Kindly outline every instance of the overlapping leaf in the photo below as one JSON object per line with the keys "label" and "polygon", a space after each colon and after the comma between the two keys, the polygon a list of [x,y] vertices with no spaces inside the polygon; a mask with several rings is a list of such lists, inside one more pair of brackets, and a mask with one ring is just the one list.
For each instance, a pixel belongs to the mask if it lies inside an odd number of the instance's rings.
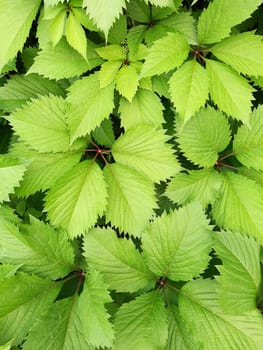
{"label": "overlapping leaf", "polygon": [[112,152],[113,156],[117,162],[125,165],[136,170],[150,179],[155,182],[158,182],[174,175],[180,170],[180,166],[173,152],[171,145],[166,143],[169,139],[163,130],[155,130],[152,125],[141,124],[139,128],[135,126],[127,131],[114,142],[112,146]]}
{"label": "overlapping leaf", "polygon": [[109,284],[110,288],[122,292],[133,292],[145,287],[153,282],[152,275],[148,269],[139,252],[131,241],[123,240],[118,238],[116,232],[109,228],[106,229],[96,228],[88,232],[89,233],[85,236],[84,247],[87,262],[93,266],[103,274],[105,281]]}
{"label": "overlapping leaf", "polygon": [[65,33],[68,43],[86,59],[87,53],[87,43],[86,34],[80,23],[75,16],[73,12],[70,12],[68,17],[67,19]]}

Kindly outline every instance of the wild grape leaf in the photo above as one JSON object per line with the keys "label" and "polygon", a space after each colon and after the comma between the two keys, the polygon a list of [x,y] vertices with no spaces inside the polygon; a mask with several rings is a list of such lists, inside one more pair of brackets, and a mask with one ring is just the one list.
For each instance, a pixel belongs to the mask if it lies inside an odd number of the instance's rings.
{"label": "wild grape leaf", "polygon": [[213,100],[219,108],[221,110],[230,116],[239,120],[246,124],[250,123],[249,122],[249,116],[251,109],[253,97],[252,93],[254,90],[249,84],[247,80],[241,76],[237,74],[234,70],[222,63],[212,60],[206,59],[206,68],[207,68],[210,81],[210,86],[209,88],[210,94]]}
{"label": "wild grape leaf", "polygon": [[262,243],[263,241],[262,231],[263,219],[262,213],[263,209],[263,188],[252,180],[241,175],[230,172],[225,172],[223,178],[223,182],[220,191],[220,195],[213,205],[212,213],[217,225],[229,229],[254,236],[256,238]]}
{"label": "wild grape leaf", "polygon": [[261,59],[263,56],[263,47],[262,36],[253,34],[255,32],[244,32],[230,37],[215,45],[210,50],[216,57],[224,62],[240,73],[257,76],[258,75],[263,76],[263,63]]}
{"label": "wild grape leaf", "polygon": [[102,64],[99,72],[100,88],[103,88],[107,86],[112,83],[115,79],[118,72],[122,65],[122,63],[119,59],[118,61],[108,61]]}
{"label": "wild grape leaf", "polygon": [[0,247],[0,258],[1,262],[13,264],[21,266],[20,270],[24,271],[28,273],[33,273],[44,278],[57,279],[63,277],[73,270],[74,263],[73,250],[68,240],[66,233],[62,231],[56,232],[48,225],[36,220],[32,224],[23,225],[20,233],[16,225],[10,222],[0,219],[0,236],[1,240]]}
{"label": "wild grape leaf", "polygon": [[83,233],[96,223],[98,216],[102,215],[105,209],[107,202],[107,188],[102,171],[97,163],[92,160],[90,161],[85,161],[80,163],[63,175],[63,177],[56,182],[46,196],[45,208],[48,214],[46,214],[53,225],[61,226],[68,231],[70,237],[74,237]]}
{"label": "wild grape leaf", "polygon": [[[19,157],[27,167],[19,186],[15,191],[18,196],[26,197],[38,191],[43,191],[52,187],[55,183],[55,182],[75,165],[79,162],[83,152],[82,150],[72,152],[72,151],[61,153],[40,153],[30,149],[22,143],[15,143],[12,147],[9,153],[12,157]],[[83,150],[85,146],[85,142],[84,140]]]}
{"label": "wild grape leaf", "polygon": [[51,42],[45,44],[41,49],[37,56],[35,57],[33,65],[29,69],[28,73],[37,73],[42,75],[45,77],[58,80],[78,76],[102,63],[102,59],[96,54],[95,48],[97,47],[94,43],[89,40],[87,42],[87,61],[82,57],[80,53],[79,53],[69,45],[65,37],[63,36],[57,45],[53,47]]}
{"label": "wild grape leaf", "polygon": [[154,187],[152,182],[138,172],[121,164],[114,163],[116,164],[108,164],[104,169],[104,173],[108,188],[108,202],[106,210],[106,220],[121,231],[128,232],[140,236],[148,223],[149,220],[153,214],[153,210],[156,206],[156,201],[154,193]]}
{"label": "wild grape leaf", "polygon": [[70,12],[67,19],[66,24],[65,32],[66,38],[69,44],[77,51],[82,55],[84,59],[86,59],[87,53],[87,43],[86,34],[79,21],[78,20],[75,16],[73,12]]}
{"label": "wild grape leaf", "polygon": [[[48,28],[49,29],[48,31],[54,48],[54,45],[55,47],[62,37],[64,33],[66,20],[67,18],[67,8],[61,4],[60,6],[49,7],[45,8],[45,15],[43,19],[43,20],[48,19],[46,20],[50,19]],[[52,16],[48,16],[47,14],[50,13],[51,11]],[[72,13],[71,11],[70,14]]]}
{"label": "wild grape leaf", "polygon": [[124,97],[131,103],[136,92],[138,88],[139,83],[138,78],[138,73],[134,66],[130,65],[125,65],[122,67],[120,69],[117,73],[116,78],[116,88],[123,97]]}
{"label": "wild grape leaf", "polygon": [[12,59],[16,56],[18,51],[22,50],[25,41],[28,35],[33,21],[38,11],[39,6],[41,2],[40,0],[33,1],[29,0],[10,0],[7,2],[4,0],[0,0],[0,31],[1,35],[0,40],[0,45],[1,49],[0,54],[0,73],[3,67]]}
{"label": "wild grape leaf", "polygon": [[198,25],[198,39],[199,43],[204,44],[208,44],[218,42],[220,41],[229,35],[232,27],[240,23],[249,17],[257,8],[262,2],[262,0],[252,0],[248,2],[244,2],[243,0],[237,0],[229,2],[228,0],[215,0],[217,1],[210,2],[206,10],[203,10],[199,18]]}
{"label": "wild grape leaf", "polygon": [[128,303],[124,303],[118,310],[114,321],[114,325],[116,333],[116,337],[114,345],[114,350],[123,350],[124,348],[127,350],[139,349],[148,350],[163,349],[166,343],[168,334],[167,319],[167,315],[163,299],[157,290],[146,294],[143,294]]}
{"label": "wild grape leaf", "polygon": [[35,99],[13,113],[8,118],[14,130],[21,140],[23,142],[30,148],[37,150],[39,152],[60,152],[67,151],[71,148],[70,143],[70,137],[66,119],[66,113],[68,109],[68,104],[62,98],[51,95],[49,96],[42,96],[37,99]]}
{"label": "wild grape leaf", "polygon": [[113,129],[113,125],[110,119],[106,119],[102,121],[101,125],[96,127],[94,131],[92,132],[92,136],[99,145],[102,145],[110,148],[113,143],[115,139],[115,137]]}
{"label": "wild grape leaf", "polygon": [[126,131],[127,130],[141,124],[150,124],[156,127],[160,126],[164,122],[163,115],[163,110],[164,108],[158,96],[151,91],[143,89],[139,89],[131,102],[127,101],[125,98],[121,98],[119,106],[119,110],[121,117],[121,122]]}
{"label": "wild grape leaf", "polygon": [[64,96],[64,90],[54,81],[45,78],[39,75],[35,74],[31,74],[26,76],[22,75],[13,75],[9,78],[4,86],[0,87],[0,108],[7,112],[11,112],[20,107],[32,98],[36,97],[39,95],[45,95],[52,94],[60,96]]}
{"label": "wild grape leaf", "polygon": [[22,342],[34,324],[36,319],[47,310],[58,294],[60,286],[51,281],[33,275],[29,275],[19,272],[16,275],[2,281],[1,280],[0,293],[0,338],[2,342],[6,342],[13,338],[13,345],[17,345]]}
{"label": "wild grape leaf", "polygon": [[169,33],[164,37],[155,41],[153,45],[150,48],[147,55],[146,54],[145,61],[141,73],[140,78],[149,76],[158,75],[165,73],[175,68],[180,67],[187,57],[189,52],[189,46],[184,35],[178,32],[176,33]]}
{"label": "wild grape leaf", "polygon": [[122,12],[123,8],[127,7],[125,6],[125,0],[114,0],[113,6],[109,6],[108,0],[83,0],[83,7],[86,7],[86,11],[89,16],[94,22],[98,27],[98,28],[102,30],[107,38],[109,30],[115,21],[119,16]]}
{"label": "wild grape leaf", "polygon": [[222,181],[220,174],[211,168],[207,168],[209,169],[191,170],[186,173],[181,173],[176,175],[176,177],[171,180],[166,189],[165,194],[169,199],[176,203],[183,204],[188,203],[194,200],[198,200],[202,204],[203,208],[206,208],[208,204],[212,204],[218,196],[218,192],[221,185]]}
{"label": "wild grape leaf", "polygon": [[5,155],[0,155],[0,204],[4,201],[8,201],[9,199],[9,194],[14,192],[14,188],[18,186],[19,186],[20,181],[21,181],[26,170],[26,166],[20,161],[16,159],[11,158]]}
{"label": "wild grape leaf", "polygon": [[158,182],[174,175],[180,170],[180,166],[174,154],[171,145],[168,144],[169,137],[164,134],[164,130],[155,130],[152,125],[141,124],[139,128],[135,126],[127,131],[114,142],[112,146],[112,152],[114,159],[118,162],[136,170],[150,179],[155,182]]}
{"label": "wild grape leaf", "polygon": [[208,78],[206,70],[198,63],[194,59],[185,63],[174,73],[169,81],[171,98],[172,102],[173,102],[180,117],[184,119],[184,123],[191,118],[205,103],[208,97]]}
{"label": "wild grape leaf", "polygon": [[114,106],[114,85],[110,84],[104,88],[100,87],[99,75],[97,73],[88,76],[76,81],[69,89],[68,101],[72,106],[67,116],[69,125],[71,132],[71,142],[78,138],[85,135],[94,129],[106,118],[107,118],[112,111]]}
{"label": "wild grape leaf", "polygon": [[97,48],[96,51],[100,57],[101,57],[105,60],[114,61],[121,61],[125,60],[126,56],[125,48],[119,45],[113,44],[114,45],[109,45],[102,47]]}
{"label": "wild grape leaf", "polygon": [[216,110],[210,107],[202,109],[192,118],[186,123],[182,129],[177,132],[178,141],[181,149],[184,153],[186,157],[194,163],[206,167],[210,167],[214,165],[218,158],[218,154],[226,148],[230,141],[230,134],[229,125],[227,119],[222,112]]}
{"label": "wild grape leaf", "polygon": [[256,170],[263,170],[263,110],[263,106],[258,106],[258,108],[253,110],[250,116],[249,127],[247,125],[243,125],[238,129],[237,133],[234,138],[233,147],[233,151],[237,159],[248,168],[253,168]]}
{"label": "wild grape leaf", "polygon": [[207,350],[212,349],[228,349],[251,350],[260,350],[262,347],[263,335],[262,333],[263,321],[259,311],[255,309],[251,312],[245,313],[239,316],[231,316],[223,313],[218,303],[218,297],[216,291],[218,285],[215,280],[207,280],[199,279],[185,284],[179,296],[179,310],[182,318],[186,325],[193,334],[198,334],[198,339],[201,343],[202,348]]}
{"label": "wild grape leaf", "polygon": [[224,231],[214,234],[215,242],[215,250],[223,265],[216,266],[220,273],[220,276],[217,276],[217,281],[219,282],[219,286],[217,290],[219,298],[220,305],[225,313],[235,315],[242,314],[248,311],[253,311],[256,307],[256,298],[261,279],[260,264],[260,246],[253,238],[236,232]]}
{"label": "wild grape leaf", "polygon": [[121,292],[134,292],[145,287],[153,282],[153,278],[139,252],[135,247],[131,240],[123,240],[118,238],[116,232],[109,228],[94,228],[87,233],[84,240],[84,254],[89,265],[93,266],[102,273],[106,282],[111,288]]}
{"label": "wild grape leaf", "polygon": [[161,217],[156,218],[147,228],[143,236],[142,242],[143,255],[149,269],[158,276],[163,276],[175,281],[188,280],[200,274],[207,266],[210,259],[209,255],[212,245],[212,238],[211,236],[212,228],[209,224],[202,210],[201,205],[197,202],[193,202],[184,207],[169,213],[164,212]]}

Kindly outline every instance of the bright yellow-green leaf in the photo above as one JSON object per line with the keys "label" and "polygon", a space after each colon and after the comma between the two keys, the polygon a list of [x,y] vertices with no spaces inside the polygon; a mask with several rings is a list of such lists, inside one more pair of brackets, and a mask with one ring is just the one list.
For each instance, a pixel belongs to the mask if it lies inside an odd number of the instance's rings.
{"label": "bright yellow-green leaf", "polygon": [[72,12],[70,12],[66,22],[66,26],[65,33],[68,43],[76,50],[86,59],[87,55],[87,41],[85,32],[81,25]]}
{"label": "bright yellow-green leaf", "polygon": [[126,98],[129,102],[132,102],[134,96],[137,90],[139,82],[138,81],[138,75],[137,71],[133,66],[129,65],[124,65],[118,72],[116,76],[116,88],[122,96]]}

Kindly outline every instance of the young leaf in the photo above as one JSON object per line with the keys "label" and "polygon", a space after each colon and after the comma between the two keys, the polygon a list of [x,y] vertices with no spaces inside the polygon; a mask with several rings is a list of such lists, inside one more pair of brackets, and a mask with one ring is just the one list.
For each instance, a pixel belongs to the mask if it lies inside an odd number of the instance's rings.
{"label": "young leaf", "polygon": [[65,32],[66,38],[69,44],[77,51],[86,59],[87,53],[87,41],[85,32],[81,25],[73,13],[74,12],[70,12],[66,22],[66,27]]}
{"label": "young leaf", "polygon": [[11,158],[5,155],[0,155],[0,204],[4,201],[8,201],[9,199],[9,194],[14,192],[14,187],[19,186],[19,182],[21,181],[26,170],[26,166],[20,161],[16,159]]}
{"label": "young leaf", "polygon": [[257,76],[258,75],[263,76],[263,63],[261,59],[263,56],[263,47],[262,36],[254,35],[254,32],[244,32],[230,37],[215,45],[210,50],[216,57],[224,62],[240,73]]}
{"label": "young leaf", "polygon": [[96,51],[100,57],[101,57],[106,60],[113,61],[120,61],[125,60],[126,56],[125,50],[122,46],[118,45],[114,44],[116,45],[110,45],[102,47],[97,48]]}
{"label": "young leaf", "polygon": [[69,132],[65,116],[69,105],[60,97],[49,95],[51,96],[42,96],[33,100],[23,107],[15,112],[10,116],[8,118],[14,130],[19,137],[27,146],[40,152],[60,152],[67,151],[71,148]]}
{"label": "young leaf", "polygon": [[19,272],[16,275],[2,281],[1,280],[0,293],[0,338],[2,342],[6,342],[14,337],[13,345],[16,345],[22,342],[29,331],[34,324],[36,319],[47,310],[58,294],[60,286],[46,279],[43,279],[33,275],[29,275]]}
{"label": "young leaf", "polygon": [[152,182],[136,171],[125,166],[124,165],[115,163],[116,164],[108,164],[104,169],[104,173],[108,188],[108,204],[106,210],[106,220],[121,231],[128,232],[140,236],[147,224],[153,214],[153,210],[156,206],[156,201],[154,193],[154,187]]}
{"label": "young leaf", "polygon": [[225,313],[234,315],[242,314],[248,311],[253,311],[256,307],[256,299],[257,291],[259,287],[261,278],[260,265],[260,245],[252,238],[239,233],[229,232],[222,232],[214,234],[215,240],[215,250],[223,264],[223,265],[216,266],[221,275],[216,278],[219,283],[218,291],[219,301],[220,305]]}
{"label": "young leaf", "polygon": [[89,269],[89,273],[86,277],[83,287],[84,288],[79,298],[79,316],[83,324],[85,338],[89,344],[94,347],[111,347],[113,342],[114,334],[112,325],[109,320],[109,315],[105,308],[104,304],[112,301],[101,274],[95,270]]}
{"label": "young leaf", "polygon": [[100,88],[102,89],[110,84],[114,81],[116,77],[118,72],[122,65],[122,63],[119,59],[119,61],[109,61],[102,64],[99,73]]}
{"label": "young leaf", "polygon": [[85,325],[83,325],[79,315],[80,310],[78,300],[75,294],[73,297],[71,297],[56,301],[52,306],[35,324],[22,348],[25,350],[47,350],[48,348],[56,350],[82,349],[93,350],[94,348],[90,346],[86,338],[84,329]]}
{"label": "young leaf", "polygon": [[68,122],[71,132],[71,141],[73,141],[79,137],[83,136],[93,130],[112,112],[114,105],[113,96],[114,98],[114,85],[110,84],[104,88],[100,88],[99,74],[96,73],[75,82],[70,88],[68,99],[72,106],[71,110],[68,113]]}
{"label": "young leaf", "polygon": [[198,63],[194,59],[185,63],[174,73],[169,81],[171,98],[172,102],[173,102],[180,117],[184,119],[184,123],[193,116],[205,103],[208,97],[208,78],[206,70]]}
{"label": "young leaf", "polygon": [[93,19],[95,24],[104,32],[106,38],[107,38],[109,30],[115,21],[119,16],[122,12],[122,9],[126,7],[125,0],[114,0],[113,6],[109,6],[108,0],[83,0],[83,7],[86,7],[87,14]]}
{"label": "young leaf", "polygon": [[53,225],[61,226],[69,232],[70,237],[75,237],[83,233],[96,223],[98,216],[102,215],[105,209],[107,201],[106,199],[107,195],[106,185],[103,174],[99,166],[93,161],[85,161],[79,164],[69,171],[60,179],[56,183],[48,193],[46,197],[46,201],[45,208],[48,213],[48,217]]}
{"label": "young leaf", "polygon": [[[72,152],[70,151],[63,153],[40,153],[29,149],[22,143],[16,143],[12,148],[9,154],[20,159],[27,167],[19,186],[15,191],[18,196],[26,197],[38,191],[43,191],[52,187],[55,183],[55,182],[75,165],[79,162],[83,152],[82,150]],[[84,150],[85,145],[84,143],[83,148]]]}
{"label": "young leaf", "polygon": [[215,0],[209,3],[208,8],[202,12],[199,18],[198,25],[198,39],[199,43],[204,44],[208,44],[218,42],[220,41],[229,35],[232,27],[240,23],[249,17],[257,8],[262,2],[261,0],[250,0],[249,2],[245,2],[245,4],[243,0],[237,0],[229,2],[228,0]]}
{"label": "young leaf", "polygon": [[164,108],[159,98],[154,92],[143,89],[139,89],[133,99],[131,103],[124,98],[121,98],[119,106],[119,111],[121,115],[121,122],[126,131],[127,130],[133,127],[138,126],[141,124],[150,124],[154,127],[158,127],[164,122],[163,115],[163,110]]}
{"label": "young leaf", "polygon": [[149,76],[158,75],[165,73],[175,68],[180,67],[187,57],[189,52],[189,46],[184,35],[178,32],[176,33],[169,33],[164,37],[158,40],[156,40],[149,50],[147,56],[146,54],[145,62],[142,68],[140,78]]}
{"label": "young leaf", "polygon": [[68,241],[66,234],[62,231],[56,232],[49,226],[39,221],[35,221],[31,224],[22,226],[22,233],[20,233],[16,225],[4,220],[0,220],[0,236],[1,240],[0,247],[0,258],[1,262],[10,263],[17,265],[22,265],[20,269],[31,274],[33,273],[44,278],[56,279],[61,278],[71,272],[74,265],[74,259],[72,247]]}
{"label": "young leaf", "polygon": [[37,73],[42,75],[48,78],[57,80],[65,78],[69,78],[80,75],[89,70],[99,65],[102,61],[98,56],[95,51],[96,45],[88,40],[87,43],[87,61],[82,57],[80,53],[79,53],[69,45],[65,37],[62,37],[58,44],[54,48],[51,42],[45,44],[42,48],[38,55],[34,58],[34,63],[29,69],[28,73]]}
{"label": "young leaf", "polygon": [[213,100],[221,110],[227,114],[232,117],[240,120],[244,123],[249,124],[249,116],[251,109],[251,100],[253,100],[253,96],[252,93],[254,90],[249,84],[246,79],[239,75],[233,70],[229,67],[222,63],[212,60],[206,60],[206,66],[208,71],[210,82],[210,86],[209,88],[210,94]]}
{"label": "young leaf", "polygon": [[202,349],[228,349],[251,350],[260,350],[262,346],[263,336],[262,331],[263,321],[259,311],[255,309],[251,312],[238,316],[230,316],[223,313],[218,304],[218,298],[216,292],[217,284],[215,281],[206,279],[206,280],[199,279],[188,283],[183,287],[179,298],[179,307],[180,313],[186,325],[193,334],[198,334],[198,339],[201,343]]}
{"label": "young leaf", "polygon": [[235,136],[233,144],[233,151],[238,160],[242,163],[249,168],[251,167],[257,170],[263,170],[263,156],[262,158],[263,150],[263,106],[259,106],[258,108],[253,111],[250,117],[250,127],[243,125],[239,128]]}
{"label": "young leaf", "polygon": [[201,203],[203,208],[206,208],[208,204],[212,204],[218,196],[218,192],[222,182],[221,176],[212,168],[207,168],[209,169],[191,170],[187,173],[183,173],[177,174],[175,178],[173,178],[166,189],[165,194],[169,199],[176,203],[183,204],[183,205],[197,199]]}
{"label": "young leaf", "polygon": [[223,174],[224,176],[223,183],[220,191],[220,195],[213,205],[212,212],[214,219],[219,226],[251,235],[258,239],[262,243],[263,241],[262,229],[263,223],[263,218],[262,214],[263,208],[263,188],[252,180],[241,175],[229,172],[227,172]]}
{"label": "young leaf", "polygon": [[[49,22],[49,32],[50,36],[53,46],[57,46],[55,45],[59,42],[63,35],[65,27],[66,20],[67,16],[66,9],[63,5],[62,7],[58,7],[62,10],[59,10],[56,16],[50,21]],[[46,18],[46,17],[47,16],[43,17]]]}
{"label": "young leaf", "polygon": [[39,95],[45,95],[52,94],[65,97],[64,90],[54,81],[45,78],[39,75],[35,74],[31,74],[26,76],[22,75],[13,75],[7,82],[4,86],[0,87],[0,108],[7,112],[13,112],[15,109],[20,107],[32,98],[36,98]]}
{"label": "young leaf", "polygon": [[1,49],[0,54],[0,73],[3,67],[12,59],[16,56],[18,51],[22,50],[25,41],[28,35],[33,21],[38,11],[39,6],[41,2],[40,0],[33,1],[29,0],[10,0],[7,2],[4,0],[0,0],[0,31],[1,35],[0,40],[0,45]]}
{"label": "young leaf", "polygon": [[138,81],[138,74],[136,68],[131,65],[125,65],[117,72],[116,79],[116,88],[123,97],[124,97],[131,103],[136,92],[138,87],[139,82]]}
{"label": "young leaf", "polygon": [[218,153],[224,150],[230,142],[230,133],[228,121],[224,115],[219,111],[214,110],[214,109],[210,107],[205,109],[201,109],[193,118],[188,121],[182,129],[177,132],[178,140],[181,149],[189,160],[196,164],[206,167],[214,166],[218,158]]}
{"label": "young leaf", "polygon": [[176,159],[170,144],[166,143],[169,138],[164,134],[164,130],[154,130],[151,125],[141,124],[140,127],[136,126],[130,129],[118,138],[112,145],[112,153],[116,162],[123,164],[136,170],[150,179],[155,182],[158,182],[174,175],[180,170],[180,166]]}
{"label": "young leaf", "polygon": [[123,350],[124,348],[127,350],[141,349],[148,350],[163,349],[166,343],[167,337],[168,336],[167,317],[165,306],[162,298],[158,291],[154,291],[149,293],[138,296],[136,299],[128,303],[123,304],[117,312],[114,323],[116,334],[116,339],[114,345],[114,350]]}
{"label": "young leaf", "polygon": [[121,292],[134,292],[145,287],[153,282],[153,278],[139,252],[135,247],[131,240],[125,240],[118,238],[116,232],[109,228],[105,229],[99,228],[94,228],[87,233],[84,240],[84,254],[89,265],[93,266],[102,273],[106,282],[111,288]]}
{"label": "young leaf", "polygon": [[207,266],[210,259],[209,255],[212,245],[211,229],[199,203],[193,202],[186,206],[168,214],[164,213],[150,224],[143,236],[143,242],[142,246],[143,252],[143,257],[145,258],[148,268],[157,276],[163,276],[175,281],[188,280],[199,275]]}

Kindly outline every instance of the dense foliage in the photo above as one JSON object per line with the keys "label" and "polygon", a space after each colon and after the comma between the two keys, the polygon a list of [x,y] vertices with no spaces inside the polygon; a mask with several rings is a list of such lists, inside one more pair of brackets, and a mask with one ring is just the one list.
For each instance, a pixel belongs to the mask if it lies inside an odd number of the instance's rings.
{"label": "dense foliage", "polygon": [[194,0],[0,0],[0,281],[0,349],[51,350],[93,350],[97,349],[128,350],[261,350],[263,342],[263,286],[262,282],[263,204],[263,1],[259,0]]}

